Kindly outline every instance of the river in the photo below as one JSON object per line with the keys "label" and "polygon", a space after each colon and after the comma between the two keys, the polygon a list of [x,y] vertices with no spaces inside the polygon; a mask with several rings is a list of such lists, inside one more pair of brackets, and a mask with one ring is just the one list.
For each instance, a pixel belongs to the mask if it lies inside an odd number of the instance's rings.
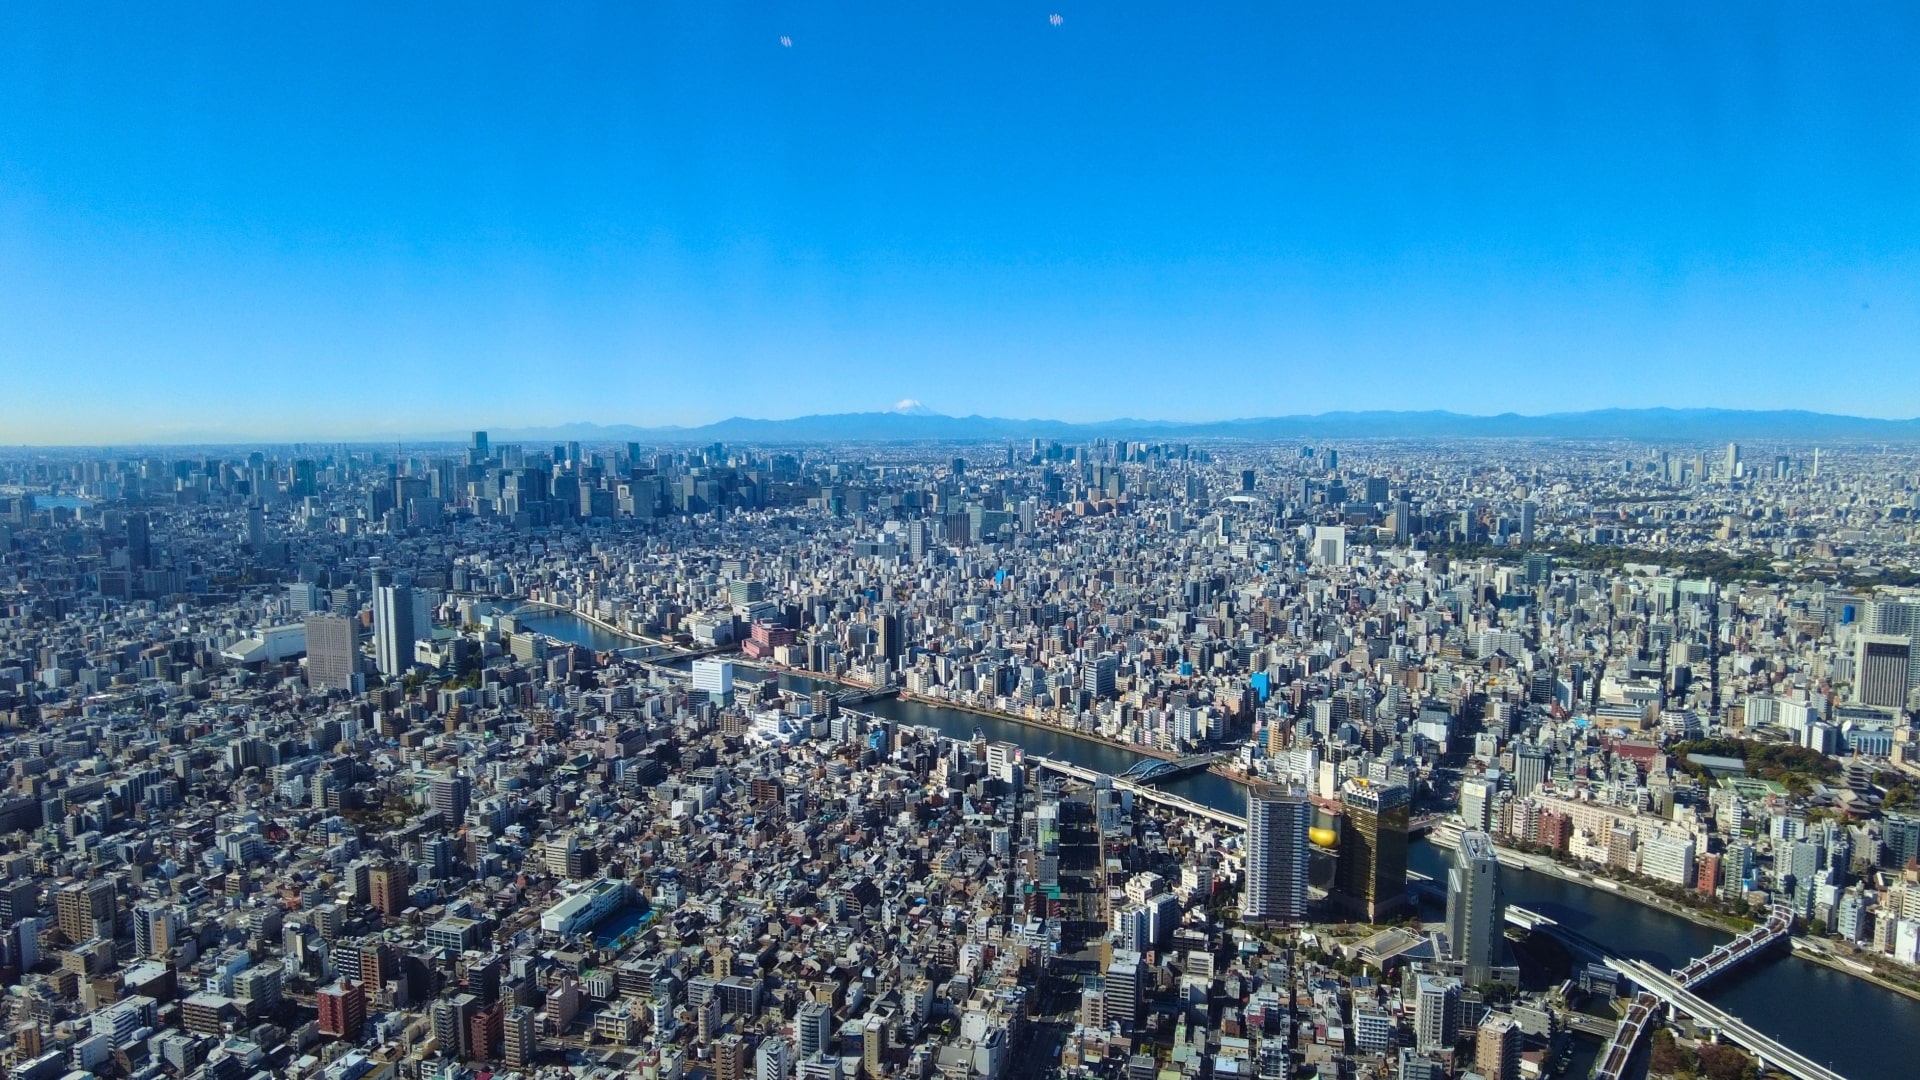
{"label": "river", "polygon": [[[1856,1080],[1915,1075],[1920,1059],[1920,1002],[1790,954],[1752,964],[1709,986],[1704,996],[1764,1033]],[[1501,880],[1509,901],[1549,917],[1606,946],[1616,954],[1671,969],[1714,948],[1730,936],[1599,889],[1543,874],[1508,870]],[[1121,748],[1070,734],[951,708],[888,699],[874,702],[861,709],[903,724],[932,728],[954,739],[968,739],[977,728],[989,739],[1017,742],[1031,752],[1118,774],[1143,756]],[[634,644],[569,614],[553,613],[521,618],[522,627],[601,651]],[[1246,797],[1240,784],[1203,771],[1167,782],[1162,788],[1208,806],[1244,814]],[[1422,840],[1412,845],[1409,866],[1443,881],[1449,854]],[[787,674],[777,676],[784,687],[802,692],[835,685]],[[736,680],[765,679],[758,669],[738,667]]]}

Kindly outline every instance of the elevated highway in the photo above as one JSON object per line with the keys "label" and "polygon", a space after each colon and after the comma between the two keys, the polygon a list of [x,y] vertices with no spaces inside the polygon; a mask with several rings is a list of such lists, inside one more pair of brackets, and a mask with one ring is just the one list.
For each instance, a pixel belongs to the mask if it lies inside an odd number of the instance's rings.
{"label": "elevated highway", "polygon": [[1131,792],[1136,797],[1164,806],[1206,818],[1220,825],[1244,830],[1247,824],[1244,816],[1228,813],[1161,790],[1147,784],[1125,779],[1060,760],[1037,755],[1028,755],[1025,760],[1039,768],[1092,783],[1102,779],[1111,781],[1114,789]]}

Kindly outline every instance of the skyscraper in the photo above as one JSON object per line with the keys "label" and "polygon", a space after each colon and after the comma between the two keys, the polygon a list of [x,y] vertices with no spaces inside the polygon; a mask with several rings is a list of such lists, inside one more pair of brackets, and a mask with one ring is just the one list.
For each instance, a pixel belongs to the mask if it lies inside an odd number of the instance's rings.
{"label": "skyscraper", "polygon": [[249,553],[256,558],[260,557],[265,551],[267,539],[263,508],[257,504],[247,507],[247,544]]}
{"label": "skyscraper", "polygon": [[1447,908],[1448,935],[1453,958],[1463,965],[1463,978],[1469,986],[1478,986],[1492,981],[1493,969],[1503,963],[1505,904],[1500,882],[1500,871],[1491,837],[1484,831],[1472,830],[1462,833],[1454,866],[1448,871]]}
{"label": "skyscraper", "polygon": [[1865,630],[1870,634],[1906,637],[1909,643],[1909,666],[1907,683],[1909,688],[1920,687],[1920,604],[1903,601],[1874,601],[1868,605]]}
{"label": "skyscraper", "polygon": [[1911,644],[1907,637],[1891,634],[1861,634],[1856,638],[1855,655],[1855,675],[1853,696],[1856,703],[1881,708],[1902,708],[1906,705],[1910,674]]}
{"label": "skyscraper", "polygon": [[891,671],[896,667],[904,649],[905,615],[883,611],[876,619],[874,626],[875,636],[875,647],[880,658],[884,660],[887,670]]}
{"label": "skyscraper", "polygon": [[312,614],[305,621],[307,652],[306,682],[314,690],[353,690],[353,678],[358,666],[359,640],[359,625],[354,619],[328,614]]}
{"label": "skyscraper", "polygon": [[148,516],[144,513],[132,513],[126,517],[127,549],[128,569],[144,569],[151,565],[149,536],[150,530]]}
{"label": "skyscraper", "polygon": [[376,663],[381,674],[389,678],[396,678],[408,671],[413,663],[415,635],[413,590],[405,586],[381,584],[375,588],[374,609]]}
{"label": "skyscraper", "polygon": [[1305,918],[1307,895],[1308,835],[1311,806],[1303,794],[1272,784],[1254,784],[1248,789],[1246,871],[1241,913],[1245,919],[1299,921]]}
{"label": "skyscraper", "polygon": [[389,864],[379,864],[370,871],[369,878],[370,904],[389,917],[397,916],[410,904],[409,893],[409,873],[405,865]]}
{"label": "skyscraper", "polygon": [[1342,900],[1370,921],[1378,921],[1405,906],[1405,898],[1410,798],[1406,788],[1396,784],[1375,785],[1362,780],[1350,780],[1342,790],[1341,798],[1347,822],[1337,867],[1337,882]]}

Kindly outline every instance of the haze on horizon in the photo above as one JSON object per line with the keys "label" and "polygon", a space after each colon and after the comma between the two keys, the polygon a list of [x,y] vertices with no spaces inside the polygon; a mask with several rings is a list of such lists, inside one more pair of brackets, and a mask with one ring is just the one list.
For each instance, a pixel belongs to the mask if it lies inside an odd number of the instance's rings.
{"label": "haze on horizon", "polygon": [[988,5],[949,10],[907,5],[845,13],[792,5],[668,5],[124,8],[108,19],[56,5],[14,5],[0,21],[0,443],[134,443],[198,432],[295,439],[593,422],[656,425],[887,409],[909,399],[951,416],[1198,420],[1373,409],[1540,413],[1651,405],[1804,409],[1871,417],[1920,416],[1920,11],[1890,3],[1829,11],[1767,4],[1409,10],[1399,5]]}

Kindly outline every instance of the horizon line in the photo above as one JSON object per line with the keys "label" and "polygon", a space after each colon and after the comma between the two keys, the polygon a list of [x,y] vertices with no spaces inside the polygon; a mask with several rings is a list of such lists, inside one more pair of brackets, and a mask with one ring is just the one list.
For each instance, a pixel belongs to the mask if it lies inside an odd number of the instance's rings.
{"label": "horizon line", "polygon": [[[698,424],[650,424],[632,421],[577,420],[473,426],[457,431],[394,431],[351,434],[270,435],[215,431],[175,430],[122,441],[30,442],[0,444],[6,450],[223,446],[284,446],[310,443],[366,446],[385,444],[456,445],[468,442],[473,432],[499,431],[505,442],[566,441],[601,438],[608,442],[627,442],[664,437],[675,442],[728,424],[797,425],[807,422],[856,421],[909,425],[947,422],[1045,426],[1050,429],[1084,429],[1092,438],[1115,435],[1109,429],[1137,425],[1158,430],[1140,432],[1178,438],[1181,430],[1377,418],[1400,418],[1476,423],[1645,418],[1676,414],[1701,420],[1730,420],[1790,417],[1814,422],[1879,427],[1915,426],[1911,435],[1920,436],[1920,417],[1878,417],[1795,408],[1735,408],[1685,405],[1621,406],[1536,413],[1467,413],[1444,409],[1344,409],[1197,420],[1175,420],[1125,416],[1090,421],[941,413],[916,404],[914,408],[812,413],[783,417],[753,417],[736,414]],[[1669,439],[1643,434],[1610,433],[1482,432],[1439,437],[1434,432],[1351,434],[1302,431],[1301,436],[1339,439],[1456,438],[1684,440],[1687,433],[1675,432]],[[838,442],[981,442],[1033,436],[1005,432],[964,434],[845,435]],[[1185,436],[1194,439],[1286,438],[1279,433],[1257,436],[1210,430]],[[1872,439],[1872,432],[1826,433],[1824,438]],[[802,442],[836,441],[815,433],[793,439]],[[780,441],[774,433],[753,436],[755,440]]]}

